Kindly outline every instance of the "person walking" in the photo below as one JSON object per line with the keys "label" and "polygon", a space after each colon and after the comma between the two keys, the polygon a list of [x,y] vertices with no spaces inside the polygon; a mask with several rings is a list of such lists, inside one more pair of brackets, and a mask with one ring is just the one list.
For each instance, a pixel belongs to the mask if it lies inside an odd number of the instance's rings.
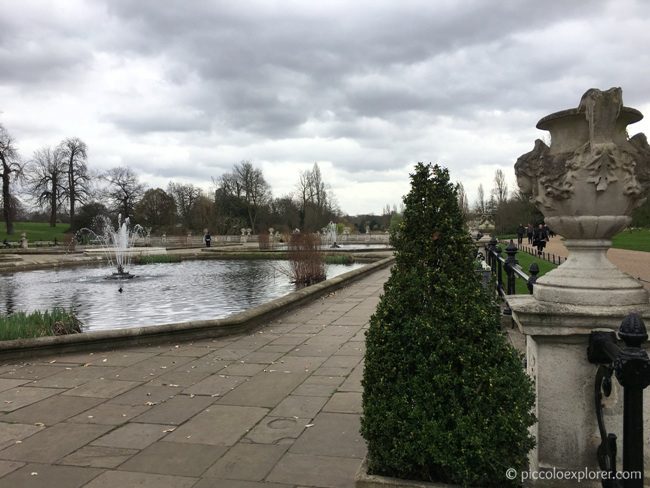
{"label": "person walking", "polygon": [[528,245],[532,245],[533,243],[534,228],[531,223],[528,223],[526,230]]}
{"label": "person walking", "polygon": [[204,237],[204,239],[206,247],[211,247],[211,236],[209,232],[210,231],[207,231]]}
{"label": "person walking", "polygon": [[533,239],[533,246],[537,247],[537,251],[538,257],[541,257],[547,241],[549,240],[548,233],[547,229],[543,223],[540,223],[534,232]]}
{"label": "person walking", "polygon": [[516,231],[518,241],[518,245],[521,246],[522,245],[523,237],[526,232],[526,228],[520,223]]}

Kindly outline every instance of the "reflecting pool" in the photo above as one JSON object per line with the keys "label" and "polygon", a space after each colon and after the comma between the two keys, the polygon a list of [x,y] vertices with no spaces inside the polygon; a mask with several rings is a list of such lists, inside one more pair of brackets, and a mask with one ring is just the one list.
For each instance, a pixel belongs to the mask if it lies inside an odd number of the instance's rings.
{"label": "reflecting pool", "polygon": [[[84,330],[99,330],[136,327],[177,322],[220,318],[249,309],[296,290],[286,273],[288,263],[283,261],[245,260],[200,260],[169,263],[130,266],[128,271],[137,277],[131,280],[115,281],[104,278],[113,271],[107,267],[83,267],[20,272],[2,275],[0,282],[0,313],[51,309],[56,306],[74,309],[84,325]],[[361,264],[347,265],[327,265],[327,277],[331,278],[361,266]]]}

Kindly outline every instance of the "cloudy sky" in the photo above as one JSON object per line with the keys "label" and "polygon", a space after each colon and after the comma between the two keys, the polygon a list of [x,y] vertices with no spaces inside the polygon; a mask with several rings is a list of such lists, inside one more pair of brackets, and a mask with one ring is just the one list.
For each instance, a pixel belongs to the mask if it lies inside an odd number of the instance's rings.
{"label": "cloudy sky", "polygon": [[[586,1],[574,0],[362,0],[242,1],[220,0],[0,0],[0,121],[16,139],[23,158],[28,160],[36,149],[75,135],[89,144],[89,167],[99,170],[128,165],[151,187],[165,187],[170,180],[193,183],[209,189],[211,181],[245,159],[262,168],[277,197],[295,189],[298,173],[318,162],[343,211],[351,214],[378,212],[387,204],[398,203],[408,188],[408,174],[416,161],[439,162],[450,168],[453,179],[462,182],[472,199],[480,182],[489,191],[496,168],[503,168],[514,188],[513,163],[544,133],[534,128],[539,118],[551,112],[576,106],[586,89],[622,86],[625,104],[639,109],[650,117],[650,2],[639,0]],[[630,128],[630,133],[650,132],[650,122],[645,120]]]}

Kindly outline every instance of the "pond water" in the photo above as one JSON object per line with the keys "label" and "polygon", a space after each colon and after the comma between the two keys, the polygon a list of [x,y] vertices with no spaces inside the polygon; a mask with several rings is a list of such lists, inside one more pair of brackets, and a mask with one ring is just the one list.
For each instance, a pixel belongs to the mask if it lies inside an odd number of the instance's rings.
{"label": "pond water", "polygon": [[[84,325],[84,330],[99,330],[135,327],[186,321],[220,318],[251,308],[292,292],[296,289],[285,273],[289,263],[282,261],[247,260],[202,260],[144,265],[133,265],[127,270],[137,277],[130,280],[108,280],[104,278],[115,270],[105,267],[86,267],[20,272],[3,275],[0,281],[0,313],[51,309],[56,306],[74,309]],[[327,277],[331,278],[361,266],[361,264],[347,265],[327,265]]]}

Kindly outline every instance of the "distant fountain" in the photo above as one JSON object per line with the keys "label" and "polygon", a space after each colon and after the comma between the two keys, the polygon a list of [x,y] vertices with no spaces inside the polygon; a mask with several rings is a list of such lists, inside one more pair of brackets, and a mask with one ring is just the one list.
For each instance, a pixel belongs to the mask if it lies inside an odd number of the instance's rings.
{"label": "distant fountain", "polygon": [[166,254],[166,249],[149,247],[135,248],[135,240],[146,236],[145,230],[141,225],[130,226],[130,220],[127,216],[123,221],[120,213],[117,226],[114,230],[109,219],[105,217],[100,218],[98,233],[86,228],[80,230],[79,233],[91,236],[91,240],[101,244],[102,248],[88,249],[83,252],[88,255],[103,254],[108,259],[110,266],[116,268],[115,272],[105,278],[109,279],[124,280],[136,277],[127,271],[134,255]]}
{"label": "distant fountain", "polygon": [[337,248],[341,247],[337,243],[337,225],[331,221],[324,230],[324,235],[325,233],[327,243],[330,244],[330,248]]}

